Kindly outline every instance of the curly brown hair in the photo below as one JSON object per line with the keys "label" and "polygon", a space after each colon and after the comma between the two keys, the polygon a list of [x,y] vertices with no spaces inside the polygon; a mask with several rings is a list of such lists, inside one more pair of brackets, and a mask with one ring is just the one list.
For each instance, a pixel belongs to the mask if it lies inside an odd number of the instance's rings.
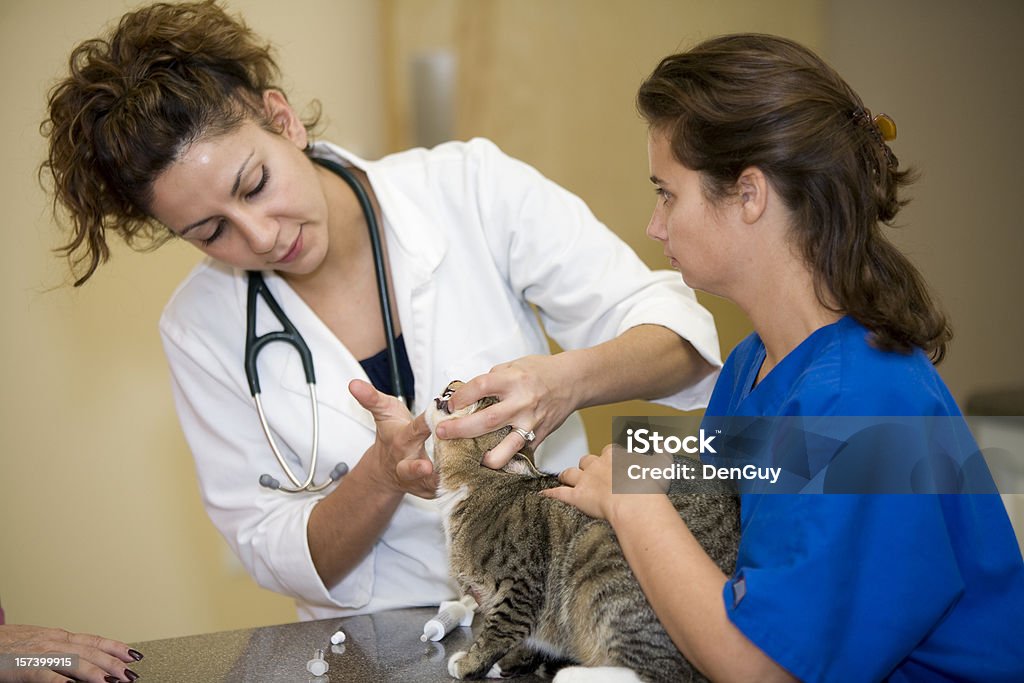
{"label": "curly brown hair", "polygon": [[881,348],[904,351],[920,346],[938,363],[944,356],[952,333],[946,318],[933,301],[922,277],[906,257],[882,235],[880,223],[891,224],[904,203],[897,192],[915,178],[913,170],[899,170],[898,161],[882,137],[857,94],[832,68],[808,49],[789,39],[757,34],[734,34],[707,40],[687,52],[666,57],[640,87],[637,97],[638,110],[651,126],[668,133],[675,159],[687,168],[701,172],[704,192],[714,202],[734,195],[740,174],[748,167],[760,168],[794,216],[793,233],[814,276],[817,299],[828,308],[849,314],[872,332],[873,342]]}
{"label": "curly brown hair", "polygon": [[[241,19],[230,16],[213,0],[181,4],[159,3],[125,14],[109,36],[88,40],[75,47],[69,58],[69,74],[51,89],[48,99],[48,117],[40,126],[41,133],[49,139],[49,155],[40,168],[40,175],[52,174],[55,216],[63,206],[71,221],[70,240],[56,250],[68,258],[77,288],[109,257],[108,230],[117,233],[134,249],[154,249],[173,235],[149,216],[153,182],[189,145],[199,139],[232,132],[248,118],[273,131],[262,109],[262,93],[277,88],[278,69],[269,44],[258,37]],[[308,129],[317,124],[318,110],[306,124]]]}

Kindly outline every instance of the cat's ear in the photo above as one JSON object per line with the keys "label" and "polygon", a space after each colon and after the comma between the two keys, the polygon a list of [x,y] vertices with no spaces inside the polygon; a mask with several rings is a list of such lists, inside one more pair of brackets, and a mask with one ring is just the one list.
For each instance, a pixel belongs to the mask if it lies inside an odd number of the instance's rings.
{"label": "cat's ear", "polygon": [[543,475],[534,465],[531,459],[525,454],[521,452],[515,454],[512,458],[502,469],[506,472],[523,476],[538,477]]}

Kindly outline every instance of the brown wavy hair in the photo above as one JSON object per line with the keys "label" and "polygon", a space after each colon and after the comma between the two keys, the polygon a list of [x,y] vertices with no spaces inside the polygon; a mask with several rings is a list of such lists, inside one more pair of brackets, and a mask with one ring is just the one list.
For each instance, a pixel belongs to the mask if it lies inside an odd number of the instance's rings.
{"label": "brown wavy hair", "polygon": [[[62,206],[71,219],[71,237],[57,251],[67,257],[79,287],[109,258],[108,230],[118,234],[134,249],[154,249],[173,235],[149,216],[153,182],[193,141],[234,131],[248,118],[273,131],[262,109],[262,93],[276,86],[279,73],[270,45],[258,37],[241,19],[230,16],[213,0],[181,4],[159,3],[125,14],[108,36],[85,41],[73,49],[69,61],[69,74],[51,89],[48,99],[48,117],[40,126],[41,133],[49,139],[49,155],[40,168],[40,176],[52,175],[55,216]],[[306,128],[316,125],[320,113],[317,109]]]}
{"label": "brown wavy hair", "polygon": [[811,51],[794,41],[769,35],[737,34],[710,39],[685,52],[664,58],[639,89],[636,106],[650,125],[669,134],[674,158],[687,168],[701,173],[704,193],[714,203],[735,195],[739,175],[748,167],[759,167],[794,216],[793,233],[814,276],[817,299],[826,307],[852,316],[871,331],[873,343],[880,348],[903,351],[920,346],[936,364],[944,357],[952,332],[946,318],[933,301],[923,279],[911,262],[882,234],[882,224],[891,225],[904,202],[898,191],[916,178],[913,170],[900,170],[898,162],[859,97],[835,71]]}

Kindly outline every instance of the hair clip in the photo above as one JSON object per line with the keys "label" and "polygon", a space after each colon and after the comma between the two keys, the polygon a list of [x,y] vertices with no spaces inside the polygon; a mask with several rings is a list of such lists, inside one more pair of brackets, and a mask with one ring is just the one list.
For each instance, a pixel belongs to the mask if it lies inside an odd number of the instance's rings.
{"label": "hair clip", "polygon": [[880,113],[872,118],[872,121],[879,132],[884,141],[888,142],[897,138],[897,131],[895,122],[891,117],[884,113]]}
{"label": "hair clip", "polygon": [[851,115],[852,119],[858,124],[868,127],[872,134],[876,133],[881,136],[883,141],[887,142],[895,139],[897,135],[897,131],[895,122],[888,114],[881,113],[873,117],[869,109],[863,108],[856,108]]}
{"label": "hair clip", "polygon": [[884,153],[889,170],[895,170],[898,166],[898,160],[886,142],[896,139],[896,123],[889,115],[883,113],[872,117],[870,110],[863,108],[856,108],[851,115],[853,120],[856,124],[865,128]]}

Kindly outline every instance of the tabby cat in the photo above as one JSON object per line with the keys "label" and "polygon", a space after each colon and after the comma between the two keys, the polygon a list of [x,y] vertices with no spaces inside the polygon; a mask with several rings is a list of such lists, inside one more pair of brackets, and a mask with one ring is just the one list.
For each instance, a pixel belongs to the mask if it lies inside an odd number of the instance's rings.
{"label": "tabby cat", "polygon": [[[448,661],[449,674],[459,679],[517,675],[533,671],[543,664],[629,667],[644,681],[706,680],[682,656],[656,618],[623,555],[609,523],[589,517],[565,503],[539,495],[539,491],[561,485],[556,476],[535,469],[529,449],[517,454],[503,470],[493,470],[481,464],[483,454],[498,444],[512,428],[505,427],[475,439],[435,440],[433,457],[439,476],[438,496],[442,506],[452,574],[464,593],[472,594],[479,603],[484,626],[468,651],[456,653]],[[727,492],[707,494],[709,482],[694,481],[699,494],[669,493],[677,510],[712,559],[728,575],[734,570],[739,537],[739,501]],[[489,397],[452,414],[447,400],[462,383],[453,381],[426,414],[432,428],[442,420],[469,414],[497,402]]]}

